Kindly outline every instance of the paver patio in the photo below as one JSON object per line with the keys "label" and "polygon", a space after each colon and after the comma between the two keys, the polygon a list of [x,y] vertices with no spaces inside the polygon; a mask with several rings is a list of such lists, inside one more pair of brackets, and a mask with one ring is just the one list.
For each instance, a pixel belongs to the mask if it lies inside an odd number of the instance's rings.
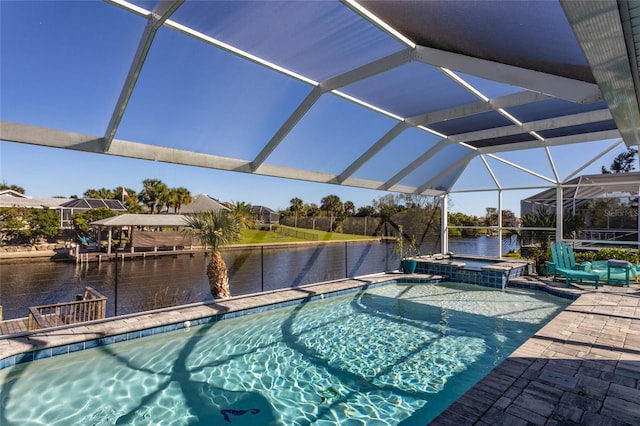
{"label": "paver patio", "polygon": [[433,421],[433,425],[640,425],[640,285],[633,282],[630,289],[603,285],[598,291],[585,285],[583,295],[557,316]]}

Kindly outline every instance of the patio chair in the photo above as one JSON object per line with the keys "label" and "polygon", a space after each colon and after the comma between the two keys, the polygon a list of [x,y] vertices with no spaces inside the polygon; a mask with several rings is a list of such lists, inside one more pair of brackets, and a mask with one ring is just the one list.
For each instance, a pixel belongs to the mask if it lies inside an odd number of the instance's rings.
{"label": "patio chair", "polygon": [[558,241],[550,246],[553,262],[553,280],[556,281],[558,276],[564,276],[568,288],[571,280],[577,280],[581,283],[585,280],[594,282],[596,290],[599,286],[600,274],[586,270],[588,267],[589,263],[576,264],[575,258],[572,247],[567,245],[562,241]]}
{"label": "patio chair", "polygon": [[99,247],[98,243],[93,241],[90,237],[78,237],[82,247],[88,250],[97,250]]}

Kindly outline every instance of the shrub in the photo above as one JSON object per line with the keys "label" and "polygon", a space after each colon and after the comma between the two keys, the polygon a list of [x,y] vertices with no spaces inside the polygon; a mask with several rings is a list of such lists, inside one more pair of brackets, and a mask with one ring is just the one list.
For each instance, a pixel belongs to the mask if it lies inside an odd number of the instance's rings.
{"label": "shrub", "polygon": [[587,261],[592,262],[596,260],[607,260],[611,259],[624,260],[628,261],[634,264],[640,264],[640,251],[631,249],[609,248],[604,248],[597,251],[581,252],[575,252],[575,258],[577,263]]}

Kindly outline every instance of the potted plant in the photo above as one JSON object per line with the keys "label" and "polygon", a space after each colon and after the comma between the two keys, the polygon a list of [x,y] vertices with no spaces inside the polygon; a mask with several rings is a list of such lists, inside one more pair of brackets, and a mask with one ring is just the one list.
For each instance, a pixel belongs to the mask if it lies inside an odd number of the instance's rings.
{"label": "potted plant", "polygon": [[541,244],[531,248],[530,257],[534,260],[535,264],[536,270],[537,275],[541,276],[546,274],[546,262],[550,261],[550,257],[548,253],[549,250],[546,244]]}
{"label": "potted plant", "polygon": [[401,257],[401,267],[404,273],[410,274],[414,274],[417,264],[416,257],[420,254],[418,245],[417,247],[415,236],[413,234],[408,240],[409,244],[407,246],[405,251],[404,244],[404,234],[401,225],[399,228],[399,236],[396,240],[396,253]]}

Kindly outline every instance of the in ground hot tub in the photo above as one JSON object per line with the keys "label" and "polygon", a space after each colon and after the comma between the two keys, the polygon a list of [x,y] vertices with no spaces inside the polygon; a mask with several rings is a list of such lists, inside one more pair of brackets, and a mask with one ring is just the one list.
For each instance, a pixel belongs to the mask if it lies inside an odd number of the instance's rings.
{"label": "in ground hot tub", "polygon": [[489,287],[505,289],[510,279],[521,276],[531,270],[531,262],[524,260],[510,260],[490,258],[475,257],[441,256],[435,256],[419,258],[415,273],[434,274],[445,276],[448,281],[476,284]]}

